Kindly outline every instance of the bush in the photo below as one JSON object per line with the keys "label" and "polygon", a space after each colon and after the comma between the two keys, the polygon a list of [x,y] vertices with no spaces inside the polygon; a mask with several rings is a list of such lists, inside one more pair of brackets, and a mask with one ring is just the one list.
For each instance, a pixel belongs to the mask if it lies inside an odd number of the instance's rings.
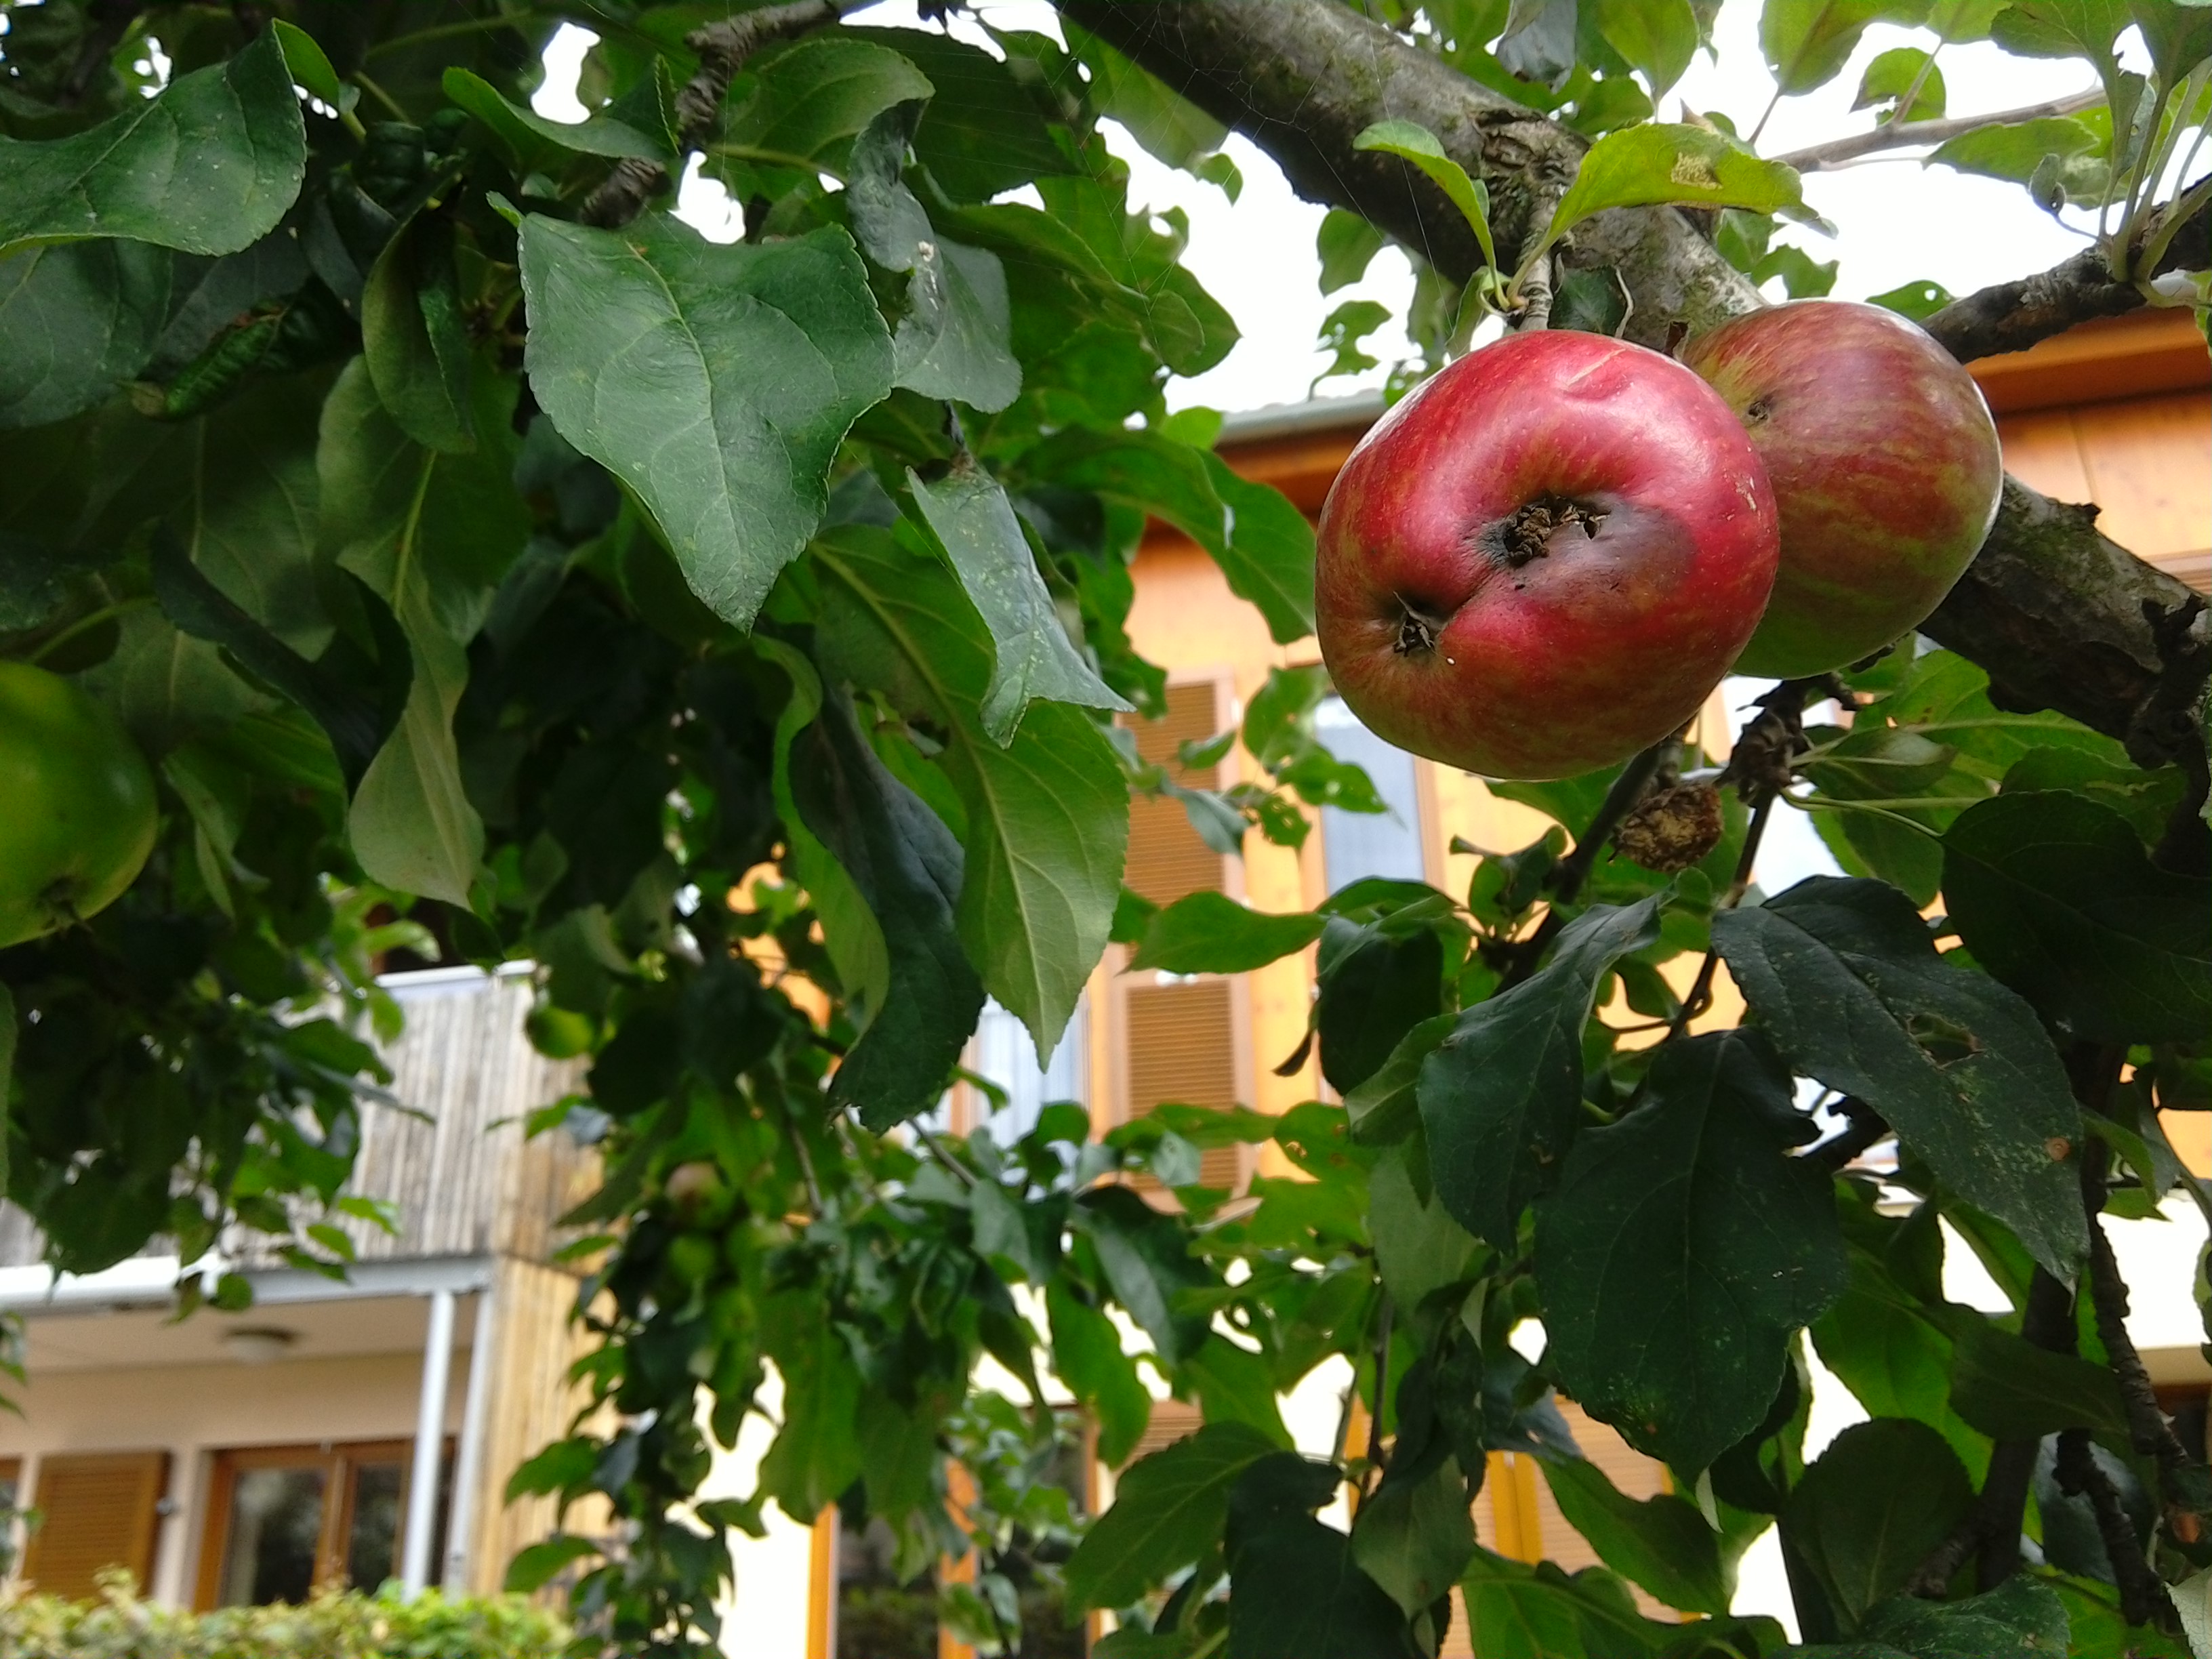
{"label": "bush", "polygon": [[138,1598],[126,1574],[105,1581],[100,1600],[86,1603],[35,1595],[0,1599],[0,1652],[11,1659],[552,1659],[568,1635],[558,1618],[518,1598],[449,1598],[430,1590],[411,1602],[400,1601],[394,1587],[372,1596],[355,1592],[322,1594],[306,1605],[232,1607],[202,1613],[158,1609]]}

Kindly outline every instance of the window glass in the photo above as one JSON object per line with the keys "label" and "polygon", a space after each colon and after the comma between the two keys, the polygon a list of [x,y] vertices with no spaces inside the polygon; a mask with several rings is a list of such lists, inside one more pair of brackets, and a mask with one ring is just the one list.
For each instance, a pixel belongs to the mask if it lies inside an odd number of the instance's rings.
{"label": "window glass", "polygon": [[928,1567],[902,1583],[897,1571],[897,1540],[891,1528],[878,1516],[857,1528],[841,1518],[836,1549],[836,1659],[938,1659],[939,1644],[935,1572]]}
{"label": "window glass", "polygon": [[1323,856],[1328,888],[1333,893],[1356,881],[1375,876],[1416,881],[1425,880],[1414,757],[1379,739],[1364,726],[1340,697],[1324,699],[1316,711],[1316,729],[1322,741],[1339,760],[1361,766],[1390,810],[1382,814],[1356,813],[1326,805],[1322,810]]}
{"label": "window glass", "polygon": [[325,1464],[309,1466],[243,1468],[235,1475],[218,1605],[306,1602],[314,1588],[328,1470]]}
{"label": "window glass", "polygon": [[[398,1572],[397,1552],[402,1515],[403,1466],[397,1461],[365,1462],[354,1467],[349,1532],[345,1548],[348,1582],[356,1589],[371,1592]],[[442,1565],[441,1559],[434,1557],[434,1565]]]}
{"label": "window glass", "polygon": [[976,1096],[977,1124],[1003,1145],[1011,1145],[1034,1128],[1043,1106],[1064,1101],[1085,1101],[1086,1004],[1080,1001],[1048,1065],[1039,1068],[1031,1036],[1020,1019],[990,1000],[981,1017],[973,1046],[972,1069],[1006,1091],[1006,1103],[994,1111],[979,1091]]}

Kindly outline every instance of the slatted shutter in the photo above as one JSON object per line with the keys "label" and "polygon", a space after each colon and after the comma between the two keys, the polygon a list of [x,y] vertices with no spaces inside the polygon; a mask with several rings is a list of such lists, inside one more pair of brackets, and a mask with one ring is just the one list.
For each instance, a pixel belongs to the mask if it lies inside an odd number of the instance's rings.
{"label": "slatted shutter", "polygon": [[1148,1425],[1122,1468],[1125,1471],[1129,1465],[1196,1432],[1201,1425],[1201,1411],[1198,1406],[1173,1399],[1155,1400]]}
{"label": "slatted shutter", "polygon": [[128,1570],[143,1590],[152,1579],[160,1519],[159,1505],[167,1491],[169,1457],[164,1451],[50,1455],[39,1459],[33,1505],[42,1516],[25,1551],[24,1576],[45,1593],[81,1601],[98,1595],[96,1575],[112,1566]]}
{"label": "slatted shutter", "polygon": [[[1241,1090],[1235,1012],[1241,981],[1207,977],[1184,979],[1140,974],[1126,977],[1121,986],[1122,1115],[1131,1120],[1166,1102],[1224,1109],[1238,1103]],[[1126,885],[1152,902],[1165,905],[1198,891],[1224,889],[1228,862],[1198,836],[1181,803],[1172,799],[1133,799]],[[1165,715],[1156,720],[1131,722],[1140,756],[1166,768],[1175,781],[1192,788],[1218,788],[1224,781],[1219,768],[1188,769],[1177,762],[1180,745],[1214,737],[1229,720],[1223,689],[1210,680],[1170,686]],[[1233,1190],[1242,1184],[1248,1162],[1247,1148],[1207,1148],[1202,1155],[1200,1181],[1209,1187]],[[1158,1190],[1148,1181],[1139,1185],[1149,1195]]]}
{"label": "slatted shutter", "polygon": [[[1222,889],[1225,861],[1194,831],[1181,803],[1170,798],[1133,798],[1125,884],[1152,903],[1165,905],[1196,891]],[[1165,715],[1156,720],[1127,720],[1142,758],[1166,768],[1173,781],[1188,787],[1212,789],[1220,786],[1219,768],[1196,769],[1182,767],[1176,759],[1180,745],[1186,741],[1201,742],[1223,730],[1218,688],[1209,681],[1170,686]]]}

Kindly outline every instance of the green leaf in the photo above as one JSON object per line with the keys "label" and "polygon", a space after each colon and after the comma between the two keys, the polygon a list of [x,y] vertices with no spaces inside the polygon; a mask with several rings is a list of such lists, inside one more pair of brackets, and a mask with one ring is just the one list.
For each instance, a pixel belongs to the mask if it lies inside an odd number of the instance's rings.
{"label": "green leaf", "polygon": [[856,683],[883,690],[907,714],[928,719],[945,734],[941,765],[965,810],[965,870],[957,911],[960,937],[989,994],[1025,1023],[1043,1056],[1057,1043],[1108,939],[1118,896],[1127,839],[1127,793],[1119,759],[1091,717],[1063,703],[1035,705],[1007,747],[994,743],[982,728],[981,710],[993,668],[988,634],[951,571],[939,562],[908,553],[883,532],[848,526],[817,540],[811,563],[823,576],[823,643]]}
{"label": "green leaf", "polygon": [[1279,915],[1255,912],[1224,894],[1202,890],[1179,900],[1152,916],[1130,967],[1133,969],[1160,969],[1178,974],[1248,972],[1301,950],[1322,935],[1326,918],[1308,913]]}
{"label": "green leaf", "polygon": [[1431,1194],[1425,1200],[1417,1189],[1409,1168],[1409,1151],[1402,1145],[1386,1149],[1370,1172],[1368,1224],[1379,1275],[1395,1305],[1409,1319],[1433,1292],[1463,1280],[1482,1254],[1482,1247],[1447,1214]]}
{"label": "green leaf", "polygon": [[1025,458],[1025,464],[1037,477],[1064,486],[1088,489],[1158,516],[1194,539],[1220,566],[1233,592],[1260,608],[1277,643],[1291,644],[1312,634],[1314,535],[1304,515],[1276,489],[1242,479],[1218,456],[1142,430],[1111,434],[1073,430],[1056,436]]}
{"label": "green leaf", "polygon": [[1864,1250],[1852,1250],[1849,1287],[1810,1328],[1815,1348],[1823,1362],[1874,1417],[1911,1418],[1928,1424],[1942,1434],[1971,1475],[1978,1476],[1986,1467],[1990,1444],[1950,1406],[1951,1340],[1929,1318],[1928,1310],[1904,1290],[1881,1265]]}
{"label": "green leaf", "polygon": [[531,215],[523,223],[520,266],[532,325],[526,354],[532,389],[564,439],[599,462],[647,504],[695,592],[721,617],[746,628],[780,570],[800,552],[825,509],[827,469],[852,422],[890,391],[891,345],[849,236],[839,227],[758,245],[715,245],[656,213],[615,234]]}
{"label": "green leaf", "polygon": [[526,525],[501,447],[486,442],[468,456],[448,456],[415,443],[380,404],[363,361],[356,359],[341,376],[323,408],[318,459],[325,550],[389,604],[412,648],[413,681],[403,715],[356,788],[348,824],[356,858],[371,878],[388,887],[465,905],[484,847],[483,824],[464,789],[451,722],[469,676],[465,647],[481,625],[499,580],[521,548]]}
{"label": "green leaf", "polygon": [[1880,53],[1867,66],[1852,106],[1855,110],[1888,105],[1882,119],[1895,120],[1903,99],[1911,94],[1911,106],[1901,112],[1905,121],[1941,118],[1946,112],[1946,87],[1941,69],[1935,64],[1934,54],[1917,47],[1895,47]]}
{"label": "green leaf", "polygon": [[842,171],[852,142],[879,113],[902,102],[931,99],[936,89],[928,77],[902,53],[866,38],[878,32],[836,30],[814,34],[750,64],[732,96],[714,149],[813,170]]}
{"label": "green leaf", "polygon": [[1152,1342],[1156,1352],[1170,1364],[1179,1364],[1208,1340],[1209,1323],[1205,1313],[1187,1311],[1177,1301],[1182,1292],[1214,1287],[1212,1272],[1190,1254],[1183,1230],[1125,1186],[1091,1189],[1082,1197],[1074,1213],[1078,1224],[1090,1237],[1115,1297]]}
{"label": "green leaf", "polygon": [[1643,1103],[1617,1122],[1577,1137],[1555,1191],[1538,1204],[1534,1264],[1547,1309],[1548,1358],[1566,1389],[1593,1416],[1618,1426],[1631,1443],[1682,1470],[1700,1470],[1762,1421],[1780,1386],[1791,1333],[1816,1318],[1843,1289],[1847,1272],[1826,1172],[1787,1155],[1812,1130],[1793,1108],[1790,1074],[1757,1032],[1712,1033],[1662,1048],[1646,1080]]}
{"label": "green leaf", "polygon": [[7,1190],[10,1151],[10,1137],[9,1123],[10,1093],[17,1040],[16,1012],[12,992],[7,986],[0,983],[0,1191]]}
{"label": "green leaf", "polygon": [[[1354,149],[1380,151],[1397,156],[1416,167],[1442,189],[1473,228],[1488,264],[1494,268],[1498,260],[1488,222],[1489,203],[1486,185],[1471,178],[1458,161],[1447,155],[1436,135],[1414,122],[1392,118],[1368,126],[1353,140]],[[1687,0],[1680,0],[1686,13]]]}
{"label": "green leaf", "polygon": [[1116,1485],[1115,1503],[1085,1533],[1062,1571],[1071,1607],[1119,1607],[1132,1605],[1179,1569],[1196,1560],[1219,1541],[1225,1526],[1230,1491],[1247,1468],[1278,1449],[1273,1439],[1246,1425],[1218,1422],[1138,1462],[1122,1473]]}
{"label": "green leaf", "polygon": [[509,1595],[529,1595],[538,1591],[574,1563],[599,1553],[599,1545],[589,1539],[574,1534],[561,1534],[525,1547],[508,1565],[502,1587]]}
{"label": "green leaf", "polygon": [[1193,170],[1223,147],[1229,129],[1094,34],[1069,22],[1063,25],[1071,51],[1090,72],[1090,100],[1101,116],[1120,122],[1148,153],[1170,167]]}
{"label": "green leaf", "polygon": [[981,203],[1032,181],[1081,170],[1060,147],[1032,97],[1008,63],[948,35],[908,28],[869,28],[867,38],[895,50],[917,67],[936,92],[915,135],[915,152],[939,185],[957,202]]}
{"label": "green leaf", "polygon": [[140,241],[100,240],[31,248],[0,262],[0,428],[35,426],[64,420],[101,402],[146,366],[169,318],[173,261],[168,251]]}
{"label": "green leaf", "polygon": [[1728,911],[1713,918],[1713,940],[1759,1019],[1802,1070],[1832,1088],[1857,1096],[1883,1116],[1952,1191],[2007,1223],[2044,1265],[2067,1276],[2087,1244],[2073,1162],[2081,1134],[2079,1113],[2051,1042],[2029,1006],[1988,975],[1942,961],[1911,902],[1893,889],[1864,879],[1811,878],[1763,905]]}
{"label": "green leaf", "polygon": [[2069,1428],[2083,1427],[2124,1443],[2129,1433],[2126,1413],[2113,1372],[2072,1354],[2052,1352],[1978,1319],[1961,1321],[1955,1337],[1950,1395],[1961,1418],[1993,1439],[2038,1439]]}
{"label": "green leaf", "polygon": [[2123,1043],[2194,1040],[2212,1030],[2212,880],[2166,872],[2153,865],[2134,829],[2112,808],[2071,792],[2040,791],[2000,795],[1963,813],[1944,837],[1944,897],[1963,940],[1984,967],[2087,1039]]}
{"label": "green leaf", "polygon": [[387,243],[370,271],[361,301],[363,356],[380,403],[409,436],[434,449],[460,453],[474,447],[476,438],[471,410],[471,346],[458,285],[452,222],[438,215],[419,215]]}
{"label": "green leaf", "polygon": [[1206,1422],[1239,1422],[1265,1433],[1277,1446],[1288,1449],[1294,1444],[1281,1417],[1272,1366],[1266,1355],[1242,1347],[1216,1332],[1176,1366],[1177,1388],[1197,1394]]}
{"label": "green leaf", "polygon": [[1808,1469],[1790,1498],[1782,1519],[1784,1539],[1832,1605],[1846,1631],[1855,1630],[1869,1609],[1902,1588],[1928,1555],[1947,1537],[1973,1502],[1973,1490],[1951,1448],[1932,1427],[1905,1419],[1879,1419],[1845,1429]]}
{"label": "green leaf", "polygon": [[1928,155],[1926,163],[1947,165],[1957,170],[2027,185],[2047,156],[2062,161],[2099,155],[2105,140],[2088,125],[2069,117],[2050,117],[2017,123],[1982,127],[1944,142]]}
{"label": "green leaf", "polygon": [[1054,1371],[1097,1424],[1097,1457],[1110,1468],[1119,1468],[1140,1439],[1150,1420],[1152,1398],[1139,1375],[1135,1360],[1123,1352],[1118,1329],[1106,1315],[1079,1299],[1057,1276],[1045,1286]]}
{"label": "green leaf", "polygon": [[1797,174],[1784,164],[1761,160],[1746,148],[1717,131],[1687,125],[1646,124],[1607,134],[1583,155],[1573,184],[1559,204],[1547,233],[1547,246],[1589,216],[1613,208],[1668,204],[1780,213],[1794,217],[1807,217]]}
{"label": "green leaf", "polygon": [[869,1021],[883,1006],[890,988],[890,957],[883,930],[851,876],[807,827],[798,806],[791,776],[791,750],[797,735],[816,720],[824,697],[820,678],[810,659],[781,641],[762,633],[753,637],[753,649],[782,670],[793,688],[777,716],[772,789],[785,831],[792,868],[821,921],[824,946],[836,971],[848,1012],[858,1024]]}
{"label": "green leaf", "polygon": [[1504,1250],[1514,1249],[1521,1213],[1571,1144],[1581,1113],[1583,1076],[1582,1039],[1598,984],[1616,960],[1657,939],[1659,901],[1656,896],[1626,908],[1595,907],[1565,929],[1549,963],[1524,983],[1465,1011],[1443,1043],[1423,1062],[1417,1092],[1437,1191],[1449,1213],[1472,1232]]}
{"label": "green leaf", "polygon": [[1385,1144],[1402,1139],[1418,1121],[1418,1086],[1422,1064],[1456,1025],[1456,1014],[1437,1014],[1417,1023],[1401,1036],[1382,1064],[1345,1095],[1345,1103],[1354,1139],[1371,1144]]}
{"label": "green leaf", "polygon": [[759,1463],[759,1486],[793,1520],[808,1526],[865,1472],[857,1429],[862,1380],[845,1337],[832,1322],[817,1294],[788,1289],[763,1299],[760,1314],[761,1345],[774,1362],[783,1383],[781,1429]]}
{"label": "green leaf", "polygon": [[611,159],[632,159],[665,162],[673,159],[665,139],[604,112],[594,114],[578,123],[556,122],[507,99],[481,76],[462,67],[450,67],[444,70],[441,87],[447,99],[483,124],[520,166],[544,161],[546,149]]}
{"label": "green leaf", "polygon": [[1442,1006],[1443,944],[1434,929],[1420,927],[1407,933],[1382,924],[1357,924],[1339,916],[1328,921],[1317,960],[1317,1000],[1314,1024],[1324,1078],[1333,1088],[1346,1093],[1357,1090],[1386,1062],[1411,1027],[1437,1014]]}
{"label": "green leaf", "polygon": [[857,1104],[863,1126],[879,1132],[932,1108],[938,1103],[982,1010],[985,993],[958,940],[954,910],[962,883],[962,853],[951,834],[920,797],[892,775],[862,737],[848,700],[842,693],[825,697],[820,715],[792,750],[793,791],[803,820],[845,870],[880,925],[888,957],[888,993],[830,1080],[832,1105]]}
{"label": "green leaf", "polygon": [[1331,208],[1325,215],[1317,233],[1317,252],[1321,264],[1320,291],[1325,295],[1363,279],[1375,256],[1382,251],[1387,239],[1364,216],[1340,208]]}
{"label": "green leaf", "polygon": [[1869,25],[1881,20],[1911,24],[1923,21],[1927,0],[1765,0],[1759,33],[1763,53],[1783,94],[1801,95],[1826,83],[1843,69]]}
{"label": "green leaf", "polygon": [[1883,307],[1915,321],[1923,321],[1951,303],[1954,297],[1939,283],[1925,279],[1906,283],[1887,292],[1869,297],[1869,303]]}
{"label": "green leaf", "polygon": [[2021,1575],[1982,1595],[1952,1602],[1934,1602],[1903,1595],[1873,1610],[1867,1620],[1868,1632],[1922,1659],[1992,1659],[1992,1656],[2060,1656],[2074,1650],[2069,1644],[2069,1625],[2063,1602],[2051,1587]]}
{"label": "green leaf", "polygon": [[1694,1504],[1668,1492],[1642,1501],[1621,1492],[1598,1466],[1583,1459],[1550,1456],[1540,1460],[1544,1475],[1567,1523],[1583,1537],[1606,1564],[1668,1605],[1685,1611],[1725,1614],[1734,1591],[1734,1572],[1723,1565],[1717,1537]]}
{"label": "green leaf", "polygon": [[1679,80],[1690,64],[1699,43],[1699,22],[1690,0],[1595,0],[1594,23],[1603,40],[1645,76],[1654,99],[1663,96]]}
{"label": "green leaf", "polygon": [[995,254],[944,240],[935,233],[922,206],[900,178],[921,104],[910,101],[888,109],[870,124],[853,145],[846,203],[854,234],[871,258],[890,270],[909,272],[906,311],[895,334],[896,383],[928,397],[954,399],[989,412],[1005,409],[1019,394],[1022,368],[1010,349],[1011,314],[1004,270]]}
{"label": "green leaf", "polygon": [[1285,1452],[1252,1466],[1242,1474],[1231,1499],[1226,1556],[1231,1582],[1226,1659],[1417,1659],[1402,1613],[1387,1593],[1358,1564],[1351,1539],[1314,1518],[1313,1511],[1336,1495],[1340,1477],[1337,1468]]}
{"label": "green leaf", "polygon": [[1449,1592],[1474,1555],[1475,1539],[1468,1483],[1456,1462],[1448,1455],[1421,1480],[1386,1480],[1358,1510],[1351,1535],[1352,1560],[1410,1617],[1427,1610]]}
{"label": "green leaf", "polygon": [[306,171],[304,122],[282,50],[274,33],[264,33],[237,56],[180,76],[158,94],[83,132],[40,143],[0,138],[0,256],[26,245],[118,237],[210,256],[242,250],[274,228],[298,195]]}
{"label": "green leaf", "polygon": [[957,459],[950,474],[931,484],[909,470],[908,479],[916,505],[991,634],[994,650],[992,678],[980,711],[985,732],[1001,745],[1011,743],[1033,698],[1114,711],[1133,712],[1133,705],[1108,688],[1077,652],[1038,569],[1036,558],[1001,486],[973,462]]}
{"label": "green leaf", "polygon": [[1472,1650],[1486,1659],[1647,1659],[1679,1632],[1679,1626],[1656,1625],[1639,1615],[1624,1584],[1602,1569],[1587,1569],[1571,1577],[1548,1560],[1528,1565],[1479,1548],[1461,1581]]}
{"label": "green leaf", "polygon": [[2147,846],[2156,847],[2187,791],[2182,769],[2171,764],[2150,771],[2072,748],[2048,747],[2032,750],[2004,773],[2001,792],[2009,795],[2039,791],[2069,791],[2120,813]]}

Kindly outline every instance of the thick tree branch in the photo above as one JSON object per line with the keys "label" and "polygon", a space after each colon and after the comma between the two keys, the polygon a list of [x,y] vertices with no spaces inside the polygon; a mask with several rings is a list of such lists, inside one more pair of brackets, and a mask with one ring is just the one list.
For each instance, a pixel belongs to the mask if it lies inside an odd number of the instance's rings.
{"label": "thick tree branch", "polygon": [[2012,124],[2067,115],[2099,106],[2106,100],[2102,88],[2093,88],[2065,98],[2008,111],[1973,116],[1895,123],[1887,121],[1870,130],[1773,157],[1801,173],[1826,170],[1872,154],[1894,149],[1922,145],[1934,146],[1985,126]]}
{"label": "thick tree branch", "polygon": [[[1520,247],[1537,204],[1571,176],[1585,145],[1581,137],[1462,76],[1440,59],[1333,0],[1060,0],[1060,9],[1270,152],[1301,196],[1355,210],[1453,278],[1469,276],[1480,259],[1470,232],[1438,189],[1395,158],[1352,148],[1358,133],[1378,119],[1412,119],[1437,134],[1446,152],[1489,186],[1497,243]],[[2013,708],[2052,708],[2120,739],[2145,764],[2203,755],[2201,737],[2181,714],[2202,691],[2206,621],[2187,611],[2194,597],[2180,581],[2141,562],[2097,532],[2092,518],[2008,481],[2003,508],[1980,558],[1924,629],[1990,671],[1995,695]],[[1570,266],[1613,265],[1633,298],[1629,337],[1663,349],[1676,327],[1700,330],[1763,303],[1755,290],[1677,210],[1614,210],[1577,227],[1562,256]],[[1991,339],[2008,349],[2082,319],[2046,272],[2009,300],[1977,295],[1936,331],[1963,358]],[[2177,240],[2176,261],[2210,264],[2194,243],[2204,227],[2192,223]]]}

